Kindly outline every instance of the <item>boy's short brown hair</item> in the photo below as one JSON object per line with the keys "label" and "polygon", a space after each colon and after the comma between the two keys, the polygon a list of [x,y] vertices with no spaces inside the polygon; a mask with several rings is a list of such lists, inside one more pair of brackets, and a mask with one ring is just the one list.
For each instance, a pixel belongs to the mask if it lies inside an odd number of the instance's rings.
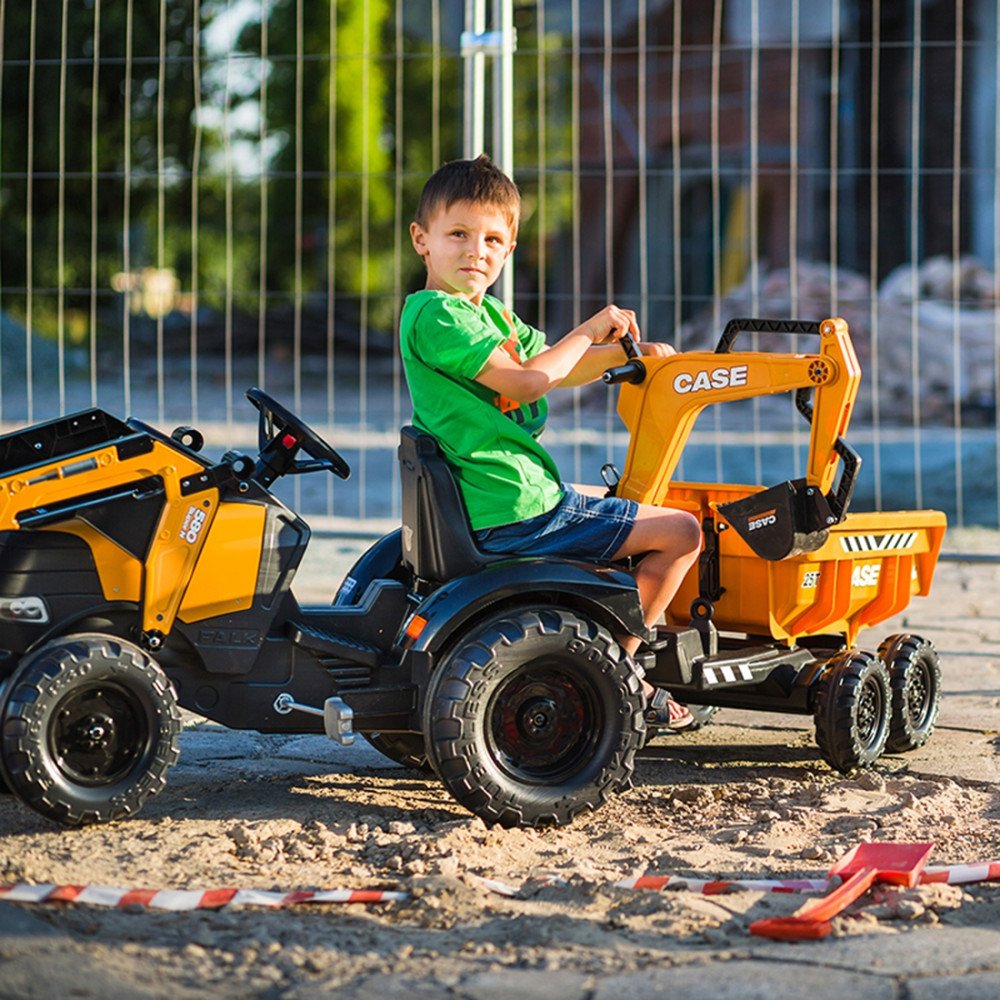
{"label": "boy's short brown hair", "polygon": [[516,239],[519,221],[521,201],[517,186],[485,153],[473,159],[463,159],[446,162],[429,178],[422,191],[415,219],[418,225],[425,229],[436,212],[461,201],[498,208],[506,217],[511,229],[511,238]]}

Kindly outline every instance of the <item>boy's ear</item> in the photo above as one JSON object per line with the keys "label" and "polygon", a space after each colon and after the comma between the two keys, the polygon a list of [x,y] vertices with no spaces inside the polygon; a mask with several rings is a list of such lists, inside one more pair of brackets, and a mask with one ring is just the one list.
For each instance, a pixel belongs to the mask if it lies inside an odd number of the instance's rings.
{"label": "boy's ear", "polygon": [[425,256],[428,251],[425,242],[426,234],[423,228],[415,221],[410,224],[409,230],[413,247],[419,256]]}

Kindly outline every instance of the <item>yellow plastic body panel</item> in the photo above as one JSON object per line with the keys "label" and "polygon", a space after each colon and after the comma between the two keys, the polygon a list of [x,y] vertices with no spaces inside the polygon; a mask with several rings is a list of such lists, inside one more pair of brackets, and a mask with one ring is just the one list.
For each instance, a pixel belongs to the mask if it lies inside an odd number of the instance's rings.
{"label": "yellow plastic body panel", "polygon": [[140,601],[142,582],[142,563],[120,546],[83,521],[74,520],[46,530],[73,535],[82,539],[92,552],[104,598],[109,601],[122,600],[136,602]]}
{"label": "yellow plastic body panel", "polygon": [[[751,494],[759,487],[674,483],[663,504],[699,510],[702,517],[714,518],[719,534],[720,579],[725,592],[714,604],[714,622],[720,630],[765,635],[790,643],[805,635],[843,634],[852,646],[860,631],[904,610],[913,596],[928,594],[946,527],[945,514],[932,510],[848,514],[844,521],[831,527],[827,541],[816,551],[772,563],[757,556],[715,511],[716,505]],[[690,603],[699,595],[697,566],[690,571],[667,611],[668,622],[681,625],[690,621]]]}
{"label": "yellow plastic body panel", "polygon": [[[18,530],[18,515],[26,511],[50,506],[88,494],[132,483],[154,476],[163,481],[165,497],[160,516],[147,557],[141,583],[142,630],[167,634],[173,625],[180,602],[209,532],[218,506],[218,491],[204,475],[204,466],[154,438],[150,451],[122,458],[115,444],[96,447],[84,460],[79,456],[62,457],[0,479],[0,530]],[[182,481],[186,479],[193,484],[205,483],[202,489],[195,488],[182,495]],[[115,573],[101,575],[102,587],[114,586]],[[105,553],[116,559],[123,550],[116,546]]]}
{"label": "yellow plastic body panel", "polygon": [[261,504],[222,503],[217,511],[209,537],[205,544],[179,608],[178,617],[187,624],[219,615],[247,610],[252,603],[256,589],[266,516],[266,509]]}

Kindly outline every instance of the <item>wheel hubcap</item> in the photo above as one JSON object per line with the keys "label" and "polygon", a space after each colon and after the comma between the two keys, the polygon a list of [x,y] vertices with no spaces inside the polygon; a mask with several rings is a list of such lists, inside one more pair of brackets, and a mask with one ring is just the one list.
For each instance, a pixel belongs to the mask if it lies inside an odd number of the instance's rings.
{"label": "wheel hubcap", "polygon": [[122,688],[99,684],[69,694],[58,707],[50,735],[52,752],[59,768],[67,778],[83,784],[103,784],[116,781],[128,773],[145,750],[148,732],[142,707],[134,695]]}
{"label": "wheel hubcap", "polygon": [[550,698],[544,698],[535,703],[529,703],[523,712],[523,721],[521,725],[525,734],[529,739],[544,740],[553,726],[557,724],[557,716],[558,710],[556,705]]}
{"label": "wheel hubcap", "polygon": [[521,779],[527,778],[542,782],[555,782],[571,772],[588,756],[590,745],[600,728],[597,724],[597,705],[590,692],[582,687],[577,679],[558,669],[526,670],[512,679],[497,693],[490,715],[491,750],[498,763],[509,773]]}
{"label": "wheel hubcap", "polygon": [[878,737],[884,713],[883,695],[879,687],[874,681],[869,681],[863,685],[858,701],[857,725],[860,738],[866,747],[872,746]]}
{"label": "wheel hubcap", "polygon": [[926,668],[922,666],[911,669],[911,678],[906,690],[906,708],[910,723],[915,727],[919,728],[924,722],[930,704],[930,684]]}

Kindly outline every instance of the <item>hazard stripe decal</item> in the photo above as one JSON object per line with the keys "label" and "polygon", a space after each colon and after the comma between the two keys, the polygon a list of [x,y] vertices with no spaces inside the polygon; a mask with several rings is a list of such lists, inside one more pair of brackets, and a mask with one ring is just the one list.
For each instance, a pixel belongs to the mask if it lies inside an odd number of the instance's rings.
{"label": "hazard stripe decal", "polygon": [[913,545],[919,533],[915,532],[900,532],[881,535],[857,535],[841,536],[840,541],[843,551],[854,553],[865,552],[881,552],[896,549],[908,549]]}
{"label": "hazard stripe decal", "polygon": [[703,683],[707,686],[713,686],[723,683],[751,682],[754,678],[753,670],[745,664],[740,664],[735,667],[728,665],[722,665],[718,667],[702,667],[702,674]]}

